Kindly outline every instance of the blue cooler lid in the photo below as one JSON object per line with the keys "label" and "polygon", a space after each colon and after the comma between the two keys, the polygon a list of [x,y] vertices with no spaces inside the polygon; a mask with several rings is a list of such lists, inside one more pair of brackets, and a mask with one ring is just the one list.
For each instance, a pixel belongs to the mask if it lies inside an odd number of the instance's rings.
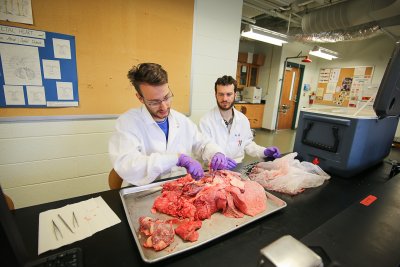
{"label": "blue cooler lid", "polygon": [[378,117],[399,116],[400,114],[400,43],[397,41],[394,50],[388,64],[383,77],[373,105],[375,112]]}

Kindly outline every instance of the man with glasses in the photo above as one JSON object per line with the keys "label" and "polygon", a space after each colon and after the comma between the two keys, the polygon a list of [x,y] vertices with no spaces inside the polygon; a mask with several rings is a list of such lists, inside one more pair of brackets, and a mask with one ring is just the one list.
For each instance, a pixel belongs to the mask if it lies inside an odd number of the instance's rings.
{"label": "man with glasses", "polygon": [[[214,87],[217,106],[202,117],[199,124],[200,129],[202,133],[212,139],[215,143],[224,148],[224,154],[228,157],[239,163],[242,162],[246,152],[249,156],[261,158],[263,157],[276,158],[281,156],[278,148],[273,146],[265,148],[256,144],[253,140],[253,136],[248,119],[244,114],[234,108],[234,102],[237,89],[237,82],[233,77],[225,75],[225,76],[218,78]],[[232,168],[236,167],[235,163],[230,163],[228,167]]]}
{"label": "man with glasses", "polygon": [[114,170],[128,183],[136,185],[142,185],[150,183],[157,179],[175,176],[183,174],[182,170],[191,174],[193,178],[198,179],[204,176],[202,166],[197,160],[193,159],[191,155],[209,162],[212,170],[226,169],[228,165],[227,160],[220,147],[206,138],[198,131],[197,126],[184,115],[172,109],[171,104],[174,95],[168,84],[168,75],[161,65],[153,63],[143,63],[130,69],[127,76],[136,90],[136,96],[143,105],[139,108],[132,109],[121,115],[116,122],[116,132],[111,138],[109,144],[109,151]]}

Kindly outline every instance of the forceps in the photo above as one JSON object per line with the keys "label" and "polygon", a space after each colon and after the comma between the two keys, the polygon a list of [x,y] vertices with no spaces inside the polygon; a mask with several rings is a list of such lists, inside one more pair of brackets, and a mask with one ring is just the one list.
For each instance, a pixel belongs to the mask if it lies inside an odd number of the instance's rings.
{"label": "forceps", "polygon": [[71,233],[75,233],[74,232],[71,228],[59,213],[58,216],[59,218],[68,229]]}
{"label": "forceps", "polygon": [[52,220],[53,230],[56,240],[58,240],[58,235],[62,236],[60,237],[63,238],[63,236],[59,228],[55,222],[53,221],[55,220]]}
{"label": "forceps", "polygon": [[79,227],[79,225],[76,217],[74,211],[73,214],[73,227],[75,228]]}

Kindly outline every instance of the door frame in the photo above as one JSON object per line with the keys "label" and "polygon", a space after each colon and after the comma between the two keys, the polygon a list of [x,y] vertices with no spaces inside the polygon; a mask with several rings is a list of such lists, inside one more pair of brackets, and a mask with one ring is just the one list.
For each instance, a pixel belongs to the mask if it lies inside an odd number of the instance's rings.
{"label": "door frame", "polygon": [[297,90],[296,98],[297,100],[295,104],[293,117],[291,129],[295,129],[297,118],[298,109],[300,102],[301,93],[301,89],[303,81],[305,66],[305,65],[297,63],[287,61],[287,58],[284,63],[284,67],[282,75],[280,92],[278,104],[277,117],[276,115],[275,131],[279,130],[278,129],[279,113],[279,109],[282,96],[283,88],[285,73],[287,67],[294,67],[299,68],[300,72],[299,83]]}

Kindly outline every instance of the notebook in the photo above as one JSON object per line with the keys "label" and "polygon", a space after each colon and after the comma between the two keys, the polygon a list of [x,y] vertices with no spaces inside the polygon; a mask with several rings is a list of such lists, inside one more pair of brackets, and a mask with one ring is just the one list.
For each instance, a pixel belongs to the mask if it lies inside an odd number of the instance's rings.
{"label": "notebook", "polygon": [[49,256],[32,259],[29,257],[22,237],[11,213],[7,205],[3,191],[0,185],[0,217],[1,219],[0,236],[1,247],[0,252],[1,266],[20,266],[25,267],[48,266],[75,266],[79,267],[83,266],[83,261],[82,250],[79,248],[74,248],[55,253]]}

